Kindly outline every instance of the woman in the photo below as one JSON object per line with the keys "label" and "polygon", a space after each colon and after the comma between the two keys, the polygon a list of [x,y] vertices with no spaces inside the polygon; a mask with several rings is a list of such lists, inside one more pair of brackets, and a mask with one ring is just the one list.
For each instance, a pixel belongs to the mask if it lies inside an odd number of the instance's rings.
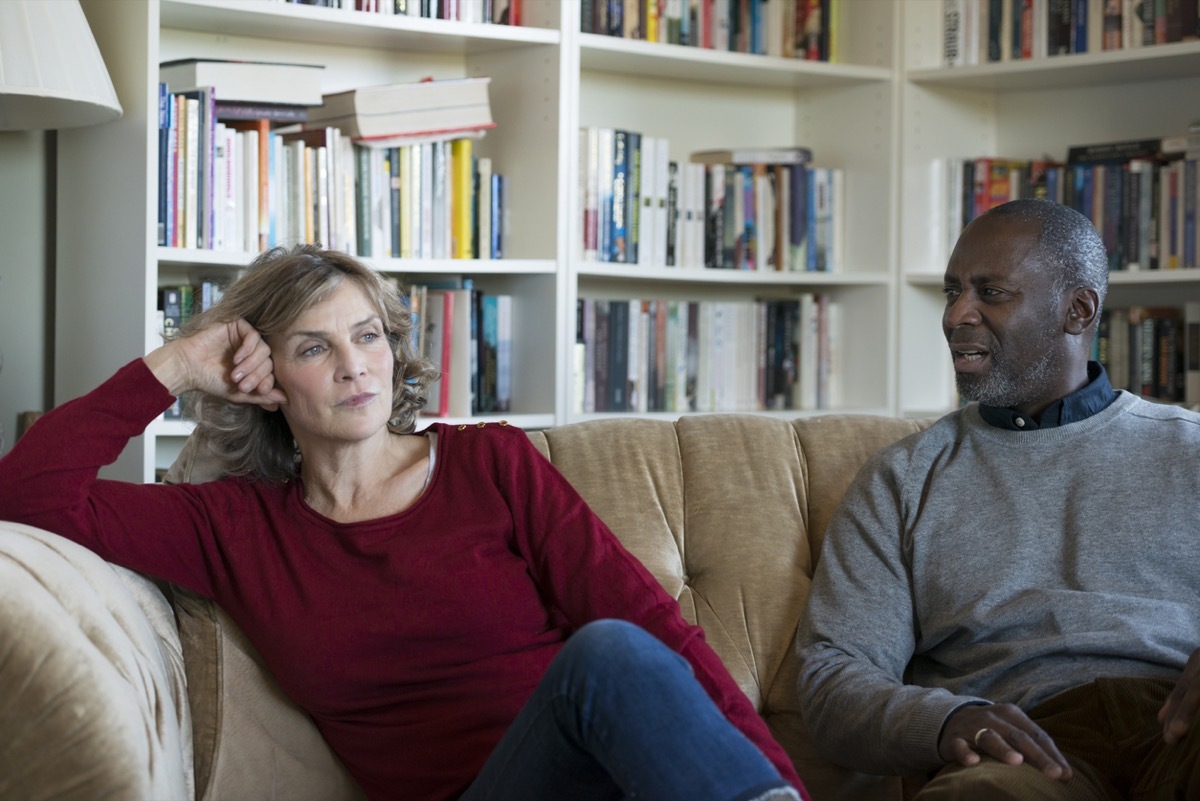
{"label": "woman", "polygon": [[[179,337],[131,363],[94,391],[45,415],[0,464],[0,517],[40,526],[77,540],[108,559],[212,596],[243,627],[289,695],[310,713],[326,740],[372,799],[592,798],[715,799],[796,798],[800,783],[788,759],[696,628],[520,431],[500,424],[466,428],[437,425],[413,434],[424,390],[436,373],[411,350],[412,321],[392,286],[349,256],[306,245],[266,253]],[[231,477],[199,485],[149,486],[97,480],[97,471],[183,392],[198,398],[193,412]]]}

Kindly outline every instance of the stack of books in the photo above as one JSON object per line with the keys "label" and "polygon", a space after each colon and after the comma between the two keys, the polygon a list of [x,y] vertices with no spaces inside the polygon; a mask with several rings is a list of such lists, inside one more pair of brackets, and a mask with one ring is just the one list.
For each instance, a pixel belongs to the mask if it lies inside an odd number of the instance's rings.
{"label": "stack of books", "polygon": [[478,137],[494,126],[488,94],[490,77],[432,80],[364,87],[325,95],[323,105],[311,111],[305,124],[309,128],[332,126],[341,129],[345,135],[358,142],[392,147],[422,141]]}

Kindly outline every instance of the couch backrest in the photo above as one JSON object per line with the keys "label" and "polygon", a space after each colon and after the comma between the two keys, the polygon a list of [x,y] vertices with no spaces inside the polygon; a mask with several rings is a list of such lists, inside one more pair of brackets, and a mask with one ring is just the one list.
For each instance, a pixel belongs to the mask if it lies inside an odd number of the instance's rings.
{"label": "couch backrest", "polygon": [[[816,757],[802,723],[797,698],[794,638],[825,529],[835,506],[859,467],[873,451],[923,427],[924,423],[894,418],[844,415],[787,420],[759,415],[715,414],[683,417],[676,421],[629,418],[589,421],[528,433],[530,438],[576,488],[611,529],[679,601],[685,618],[704,627],[707,639],[793,759],[816,800],[899,798],[897,781],[853,774]],[[223,731],[219,707],[237,703],[241,715],[254,714],[261,730],[280,717],[277,711],[252,712],[247,705],[278,703],[278,692],[246,692],[255,682],[242,680],[235,686],[210,687],[223,701],[210,709],[192,709],[197,725]],[[193,610],[180,618],[193,627],[183,641],[200,658],[210,658],[232,624],[218,609],[208,622]],[[192,438],[167,480],[197,482],[218,477],[219,469]],[[274,748],[272,743],[231,743],[228,731],[219,737],[212,752],[245,761],[256,748]],[[252,796],[240,788],[198,787],[203,797]],[[197,776],[222,776],[204,764],[207,755],[196,753]],[[193,701],[206,690],[189,687]],[[207,674],[231,676],[218,669]]]}
{"label": "couch backrest", "polygon": [[621,419],[591,421],[529,433],[531,440],[550,459],[622,541],[679,601],[685,617],[705,629],[706,638],[796,763],[798,771],[817,799],[898,797],[895,781],[850,774],[814,755],[799,710],[794,639],[825,530],[836,505],[864,460],[877,449],[924,427],[925,423],[886,417],[840,415],[787,420],[759,415],[716,414],[684,417],[676,421]]}

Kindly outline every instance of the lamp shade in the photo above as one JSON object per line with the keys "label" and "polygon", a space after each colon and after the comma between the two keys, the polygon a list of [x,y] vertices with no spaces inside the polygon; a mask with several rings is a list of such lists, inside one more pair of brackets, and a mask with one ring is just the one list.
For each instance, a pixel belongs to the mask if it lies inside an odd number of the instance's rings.
{"label": "lamp shade", "polygon": [[9,131],[78,127],[112,121],[121,115],[122,109],[97,45],[78,0],[0,0],[0,130]]}

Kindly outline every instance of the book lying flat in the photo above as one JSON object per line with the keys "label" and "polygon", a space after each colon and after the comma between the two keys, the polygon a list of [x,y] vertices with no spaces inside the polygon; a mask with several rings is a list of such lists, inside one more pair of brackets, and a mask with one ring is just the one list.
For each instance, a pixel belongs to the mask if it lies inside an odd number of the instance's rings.
{"label": "book lying flat", "polygon": [[359,88],[325,95],[323,106],[310,110],[307,126],[336,126],[351,138],[398,137],[419,134],[481,130],[494,127],[488,94],[490,77],[420,81]]}
{"label": "book lying flat", "polygon": [[804,147],[792,146],[794,147],[743,147],[697,151],[690,154],[689,159],[692,163],[715,164],[806,164],[812,160],[811,150]]}
{"label": "book lying flat", "polygon": [[211,86],[220,101],[236,101],[246,103],[266,103],[302,106],[319,106],[322,102],[322,82],[324,66],[267,62],[189,58],[160,63],[159,69],[160,80],[168,85],[171,92]]}

